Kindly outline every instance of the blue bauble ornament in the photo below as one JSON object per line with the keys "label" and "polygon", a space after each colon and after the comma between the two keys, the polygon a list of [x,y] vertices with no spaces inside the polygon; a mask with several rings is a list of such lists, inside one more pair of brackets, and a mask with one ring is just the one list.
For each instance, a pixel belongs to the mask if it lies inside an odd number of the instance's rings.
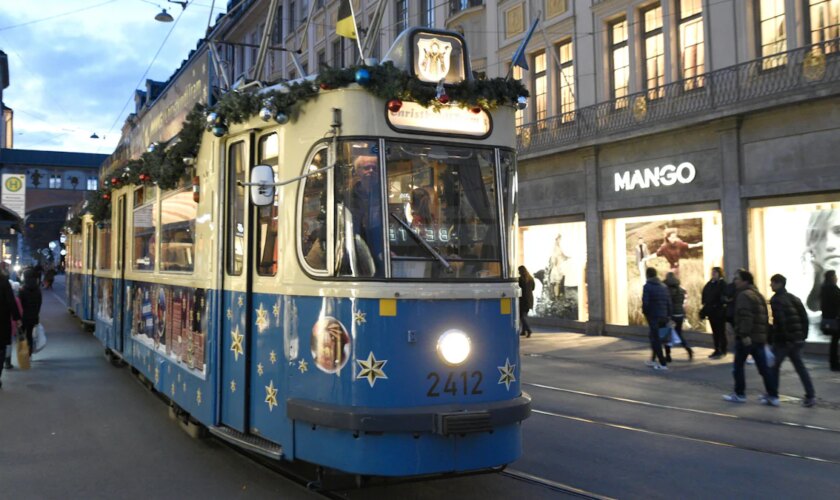
{"label": "blue bauble ornament", "polygon": [[223,126],[219,125],[212,127],[212,132],[214,136],[219,137],[223,137],[227,132],[227,128]]}
{"label": "blue bauble ornament", "polygon": [[370,73],[367,69],[363,68],[358,68],[355,73],[355,80],[358,84],[363,85],[367,85],[370,81]]}
{"label": "blue bauble ornament", "polygon": [[288,123],[289,119],[288,115],[282,112],[278,112],[276,116],[275,115],[275,120],[277,123],[282,125]]}

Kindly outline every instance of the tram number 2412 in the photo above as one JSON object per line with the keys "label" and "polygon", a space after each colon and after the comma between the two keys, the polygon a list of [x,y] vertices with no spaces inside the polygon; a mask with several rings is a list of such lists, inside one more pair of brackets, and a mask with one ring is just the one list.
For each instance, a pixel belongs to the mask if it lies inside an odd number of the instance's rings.
{"label": "tram number 2412", "polygon": [[470,373],[468,371],[456,372],[450,372],[446,374],[446,379],[441,389],[442,374],[435,372],[430,372],[427,376],[427,380],[431,381],[431,386],[427,393],[427,397],[441,397],[441,392],[456,396],[460,393],[464,395],[479,395],[483,393],[480,387],[483,380],[483,376],[482,372],[477,370]]}

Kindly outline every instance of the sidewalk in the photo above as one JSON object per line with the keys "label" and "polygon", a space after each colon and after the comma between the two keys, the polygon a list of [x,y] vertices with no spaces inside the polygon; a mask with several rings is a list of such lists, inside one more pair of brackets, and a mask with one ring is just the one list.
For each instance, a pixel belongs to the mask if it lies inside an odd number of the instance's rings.
{"label": "sidewalk", "polygon": [[135,380],[128,369],[114,367],[103,357],[103,348],[91,334],[85,332],[63,303],[63,280],[57,280],[53,291],[44,290],[41,316],[48,338],[48,344],[42,353],[35,354],[30,371],[17,369],[3,371],[3,386],[0,390],[0,496],[18,499],[121,498],[316,498],[314,494],[285,481],[213,439],[193,440],[169,418],[167,405]]}
{"label": "sidewalk", "polygon": [[[584,334],[537,328],[531,338],[521,337],[521,356],[541,356],[580,363],[595,364],[624,373],[648,373],[653,371],[643,365],[644,361],[650,358],[650,347],[646,340],[623,337],[599,336],[589,336]],[[708,359],[713,349],[701,346],[693,346],[694,360],[689,363],[685,349],[681,347],[672,348],[673,363],[669,363],[669,371],[661,373],[663,378],[676,379],[707,385],[710,401],[720,400],[721,395],[733,391],[732,365],[733,354],[719,360]],[[840,372],[830,372],[826,355],[805,355],[805,362],[815,387],[819,408],[840,410]],[[780,399],[789,403],[795,402],[803,396],[804,390],[792,364],[787,359],[783,364],[780,376]],[[761,388],[757,370],[752,366],[746,366],[748,392],[752,394]]]}

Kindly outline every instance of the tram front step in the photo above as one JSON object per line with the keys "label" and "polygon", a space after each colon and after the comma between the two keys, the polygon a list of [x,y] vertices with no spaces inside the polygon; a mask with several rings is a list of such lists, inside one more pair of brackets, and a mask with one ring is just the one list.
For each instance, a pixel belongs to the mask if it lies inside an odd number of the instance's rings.
{"label": "tram front step", "polygon": [[253,435],[245,434],[225,426],[208,426],[209,432],[219,438],[247,450],[270,458],[280,460],[283,456],[283,451],[281,446],[265,439]]}

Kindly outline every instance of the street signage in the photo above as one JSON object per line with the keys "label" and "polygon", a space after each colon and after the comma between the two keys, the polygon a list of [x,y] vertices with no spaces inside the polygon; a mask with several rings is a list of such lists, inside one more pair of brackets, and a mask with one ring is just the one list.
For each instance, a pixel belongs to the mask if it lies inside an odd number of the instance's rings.
{"label": "street signage", "polygon": [[0,203],[10,210],[18,214],[21,218],[25,217],[26,203],[26,194],[25,175],[21,174],[2,174],[2,190],[0,193]]}

